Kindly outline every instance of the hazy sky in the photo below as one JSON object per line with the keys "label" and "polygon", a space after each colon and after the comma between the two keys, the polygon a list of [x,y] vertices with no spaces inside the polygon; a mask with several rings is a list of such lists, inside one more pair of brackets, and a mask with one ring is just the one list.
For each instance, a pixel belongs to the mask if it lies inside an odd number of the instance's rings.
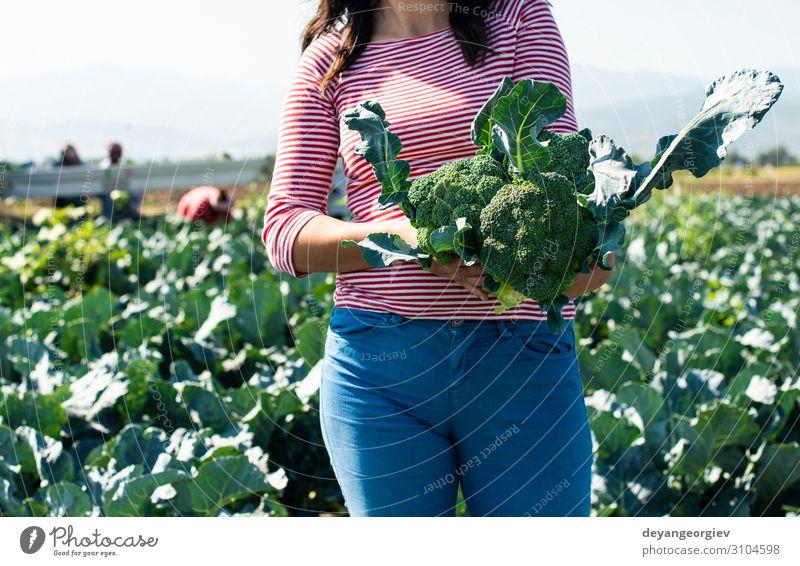
{"label": "hazy sky", "polygon": [[[261,73],[280,79],[290,72],[297,53],[297,35],[304,19],[316,5],[316,0],[192,0],[139,0],[119,9],[105,0],[4,2],[0,50],[3,54],[3,73],[7,76],[114,64],[152,70],[181,70],[202,76],[235,78],[246,81]],[[645,69],[675,73],[715,74],[721,66],[766,65],[792,65],[800,47],[796,29],[800,16],[800,3],[795,0],[553,0],[554,9],[574,62],[625,69]]]}
{"label": "hazy sky", "polygon": [[[267,106],[264,128],[272,128],[289,78],[298,55],[298,32],[317,0],[139,0],[121,5],[103,0],[4,2],[0,52],[3,56],[0,87],[0,151],[16,148],[13,138],[16,125],[31,130],[31,119],[47,126],[64,114],[58,102],[69,99],[75,123],[84,123],[94,108],[113,108],[113,100],[94,100],[95,85],[104,82],[104,73],[89,74],[78,89],[62,76],[99,69],[113,70],[118,75],[134,77],[119,93],[120,100],[145,100],[138,92],[149,75],[189,77],[200,81],[192,85],[195,95],[207,83],[209,92],[219,85],[233,85],[240,100],[245,94],[254,107]],[[796,27],[800,19],[800,3],[796,0],[551,0],[573,63],[626,71],[640,69],[660,73],[696,76],[707,80],[743,66],[797,68],[796,58],[800,48]],[[154,128],[166,120],[156,98],[148,91]],[[183,124],[173,108],[170,118],[171,127],[202,131],[202,123]],[[237,105],[226,96],[234,93],[214,92],[215,104]],[[792,76],[781,76],[788,88],[798,88],[800,80],[796,71]],[[25,93],[24,85],[42,92],[40,97],[23,94],[15,98],[15,90]],[[140,125],[139,115],[130,115],[126,122]],[[29,145],[41,143],[31,138]]]}

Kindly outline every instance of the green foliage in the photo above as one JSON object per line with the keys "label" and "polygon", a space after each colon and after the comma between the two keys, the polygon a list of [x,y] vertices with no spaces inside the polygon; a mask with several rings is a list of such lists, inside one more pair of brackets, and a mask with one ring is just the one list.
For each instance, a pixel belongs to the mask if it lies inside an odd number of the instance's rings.
{"label": "green foliage", "polygon": [[760,200],[673,195],[637,212],[629,246],[618,258],[618,267],[609,287],[580,302],[575,332],[580,336],[579,357],[596,452],[592,513],[599,515],[640,516],[781,516],[800,503],[800,384],[796,372],[800,358],[800,335],[797,324],[800,300],[783,292],[787,285],[795,285],[800,271],[799,236],[800,203],[794,198]]}
{"label": "green foliage", "polygon": [[[4,516],[166,516],[275,515],[345,511],[320,437],[315,379],[332,293],[331,277],[282,280],[268,268],[254,230],[260,220],[254,206],[250,214],[236,217],[230,230],[188,227],[173,218],[123,222],[112,229],[67,209],[25,230],[2,227],[0,274],[0,387],[0,514]],[[592,514],[625,516],[779,516],[800,508],[800,333],[797,326],[800,301],[794,293],[800,271],[800,202],[795,198],[762,200],[666,194],[633,215],[628,248],[620,254],[612,285],[579,302],[576,322],[580,366],[595,445]],[[60,331],[71,322],[92,336],[65,352],[62,345],[76,343]],[[58,251],[52,259],[36,255]]]}
{"label": "green foliage", "polygon": [[552,156],[538,138],[543,127],[554,122],[567,110],[567,100],[553,83],[523,80],[515,84],[507,94],[497,99],[491,111],[491,142],[484,150],[495,151],[515,174],[525,178],[544,170],[552,161]]}
{"label": "green foliage", "polygon": [[334,481],[317,486],[311,478],[331,475],[319,428],[316,385],[332,297],[333,277],[322,275],[283,282],[269,266],[257,235],[261,217],[256,206],[237,211],[227,227],[197,227],[174,217],[119,221],[110,226],[79,208],[40,212],[32,226],[0,228],[0,516],[138,516],[285,515],[289,505],[309,513],[344,511],[341,495]]}
{"label": "green foliage", "polygon": [[374,173],[383,187],[379,200],[381,205],[399,204],[407,214],[413,215],[405,206],[409,184],[408,178],[410,171],[410,167],[407,161],[397,159],[403,146],[397,135],[387,129],[390,124],[385,119],[385,114],[379,103],[368,101],[357,106],[343,117],[344,122],[349,128],[359,132],[362,141],[356,145],[355,152],[372,164]]}

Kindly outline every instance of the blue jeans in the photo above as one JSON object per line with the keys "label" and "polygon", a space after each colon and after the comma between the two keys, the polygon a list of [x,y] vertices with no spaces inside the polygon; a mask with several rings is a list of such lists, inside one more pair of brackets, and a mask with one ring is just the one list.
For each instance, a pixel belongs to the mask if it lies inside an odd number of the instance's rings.
{"label": "blue jeans", "polygon": [[320,394],[322,434],[348,510],[352,516],[453,516],[459,484],[471,516],[589,516],[590,507],[592,441],[578,368],[573,324],[560,337],[549,333],[544,322],[412,319],[395,314],[334,307],[327,336]]}

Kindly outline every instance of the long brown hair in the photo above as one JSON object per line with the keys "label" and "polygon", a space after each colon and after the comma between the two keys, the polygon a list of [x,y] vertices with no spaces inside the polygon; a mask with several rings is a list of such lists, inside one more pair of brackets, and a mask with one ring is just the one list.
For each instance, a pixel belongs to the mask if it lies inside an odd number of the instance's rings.
{"label": "long brown hair", "polygon": [[[374,22],[373,13],[380,0],[320,0],[316,13],[304,28],[302,35],[302,50],[306,49],[312,41],[324,33],[336,29],[341,24],[341,44],[334,60],[322,80],[321,89],[325,89],[337,75],[349,68],[362,52],[373,34]],[[463,55],[468,65],[474,66],[480,63],[488,50],[487,17],[491,17],[489,7],[493,0],[460,0],[450,3],[449,22],[459,44]]]}

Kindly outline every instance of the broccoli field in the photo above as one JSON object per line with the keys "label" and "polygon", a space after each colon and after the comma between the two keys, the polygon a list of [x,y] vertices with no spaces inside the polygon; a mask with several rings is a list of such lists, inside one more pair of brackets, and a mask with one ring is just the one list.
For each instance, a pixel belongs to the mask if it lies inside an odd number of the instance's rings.
{"label": "broccoli field", "polygon": [[[317,416],[319,366],[332,299],[333,276],[315,276],[298,280],[272,272],[260,239],[262,201],[238,210],[232,223],[214,228],[183,224],[171,216],[108,224],[80,209],[41,212],[26,224],[0,224],[0,516],[179,516],[344,514],[345,509],[322,443]],[[697,195],[677,188],[631,216],[626,249],[620,253],[612,283],[580,302],[576,322],[581,370],[595,443],[593,514],[619,516],[729,516],[796,515],[800,509],[800,332],[800,198]]]}

